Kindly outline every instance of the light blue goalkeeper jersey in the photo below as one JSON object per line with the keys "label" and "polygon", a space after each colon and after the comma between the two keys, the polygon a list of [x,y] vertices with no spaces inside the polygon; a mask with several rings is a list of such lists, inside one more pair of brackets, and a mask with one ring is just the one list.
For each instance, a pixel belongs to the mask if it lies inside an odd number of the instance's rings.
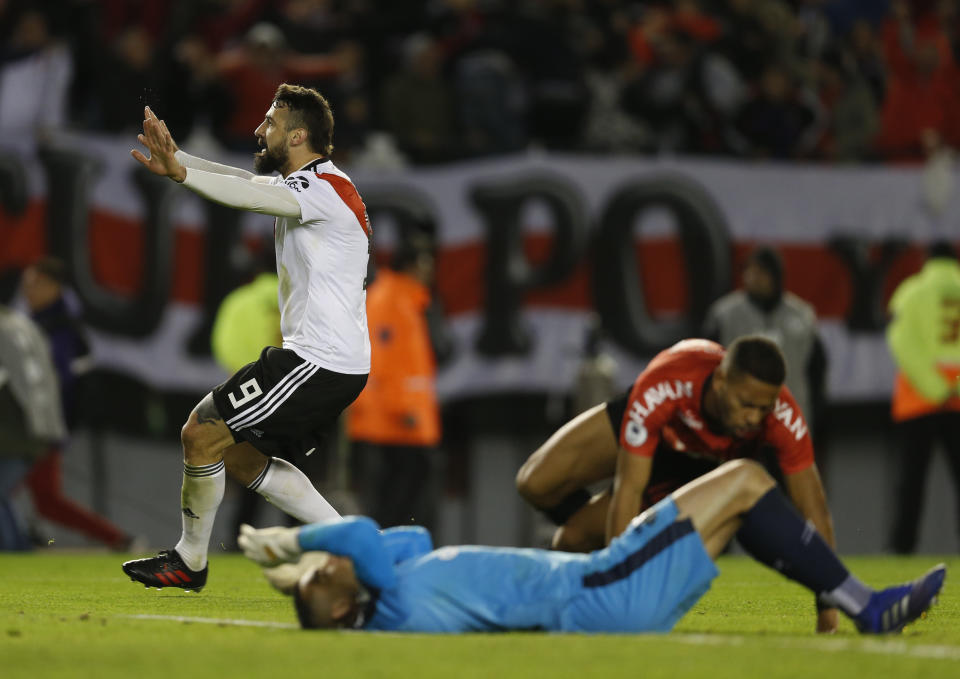
{"label": "light blue goalkeeper jersey", "polygon": [[717,572],[689,520],[676,521],[676,508],[668,497],[643,522],[636,520],[608,548],[588,554],[572,554],[545,550],[472,546],[445,547],[433,551],[429,533],[421,527],[392,528],[381,532],[374,521],[360,516],[305,526],[298,537],[303,550],[325,551],[352,558],[357,576],[371,594],[358,625],[364,629],[438,633],[532,629],[563,631],[604,631],[619,632],[668,631],[708,588]]}

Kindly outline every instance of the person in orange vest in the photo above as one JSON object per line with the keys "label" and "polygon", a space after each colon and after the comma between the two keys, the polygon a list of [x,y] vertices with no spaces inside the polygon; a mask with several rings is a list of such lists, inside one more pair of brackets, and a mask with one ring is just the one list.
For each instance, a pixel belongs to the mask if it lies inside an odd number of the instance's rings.
{"label": "person in orange vest", "polygon": [[427,316],[431,301],[431,286],[434,275],[434,257],[431,239],[417,233],[399,246],[389,268],[379,268],[367,292],[367,318],[371,341],[371,370],[366,387],[347,412],[347,435],[352,443],[351,456],[361,502],[367,513],[383,526],[432,523],[436,492],[431,487],[434,476],[435,449],[441,438],[441,421],[435,388],[436,360]]}
{"label": "person in orange vest", "polygon": [[925,494],[924,486],[935,443],[939,441],[944,448],[956,492],[960,493],[960,265],[952,242],[940,241],[930,246],[928,259],[921,271],[905,279],[894,292],[889,304],[892,319],[887,330],[887,341],[898,369],[892,400],[892,416],[897,432],[898,460],[895,514],[890,541],[892,551],[903,554],[913,552],[916,546],[918,526]]}

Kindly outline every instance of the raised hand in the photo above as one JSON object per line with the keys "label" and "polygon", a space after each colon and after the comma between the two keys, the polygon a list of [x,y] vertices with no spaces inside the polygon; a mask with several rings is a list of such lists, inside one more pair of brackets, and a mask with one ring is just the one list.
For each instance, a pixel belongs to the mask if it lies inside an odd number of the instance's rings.
{"label": "raised hand", "polygon": [[256,529],[244,523],[240,528],[238,543],[245,556],[263,566],[275,566],[285,562],[297,561],[302,553],[298,541],[299,529],[277,527],[260,529]]}
{"label": "raised hand", "polygon": [[149,107],[145,107],[144,112],[143,133],[138,135],[138,139],[142,145],[146,147],[150,154],[149,158],[137,149],[131,150],[131,156],[153,173],[162,176],[166,176],[178,182],[182,182],[186,175],[186,169],[174,158],[178,148],[164,122],[156,117]]}

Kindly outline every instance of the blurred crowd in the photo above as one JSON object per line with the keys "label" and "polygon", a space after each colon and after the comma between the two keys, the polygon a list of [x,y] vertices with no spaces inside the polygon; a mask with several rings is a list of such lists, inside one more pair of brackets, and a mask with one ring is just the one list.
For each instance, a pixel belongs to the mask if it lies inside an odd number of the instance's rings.
{"label": "blurred crowd", "polygon": [[960,0],[0,0],[0,132],[40,132],[55,127],[126,133],[138,127],[144,103],[160,111],[177,139],[205,129],[227,150],[249,150],[254,143],[253,133],[278,82],[290,81],[317,86],[331,99],[337,118],[336,146],[340,161],[381,158],[382,162],[434,163],[535,148],[608,153],[671,153],[833,161],[916,162],[943,148],[960,147]]}

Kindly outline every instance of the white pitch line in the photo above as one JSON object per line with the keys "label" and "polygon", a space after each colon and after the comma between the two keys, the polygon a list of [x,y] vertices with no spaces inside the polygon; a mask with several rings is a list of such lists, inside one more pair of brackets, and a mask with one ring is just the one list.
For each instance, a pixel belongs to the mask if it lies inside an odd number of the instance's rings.
{"label": "white pitch line", "polygon": [[[764,642],[783,648],[805,649],[830,652],[856,652],[869,654],[902,656],[960,661],[960,647],[937,645],[911,644],[901,640],[847,639],[771,639],[767,637]],[[734,646],[743,646],[756,641],[756,638],[734,635],[678,634],[663,637],[663,641],[672,640],[689,645]]]}
{"label": "white pitch line", "polygon": [[[878,655],[887,655],[960,661],[960,647],[936,645],[910,644],[904,641],[861,639],[773,639],[765,637],[764,642],[782,648],[804,649],[831,652],[855,652]],[[227,626],[258,627],[284,629],[299,629],[298,625],[291,623],[237,619],[224,619],[199,617],[138,614],[117,617],[129,619],[166,621]],[[758,641],[758,638],[738,635],[683,634],[657,636],[662,640],[698,646],[743,646]],[[391,633],[397,636],[408,636],[400,633]],[[392,635],[380,632],[377,636]]]}
{"label": "white pitch line", "polygon": [[225,619],[183,616],[174,616],[143,614],[133,615],[118,616],[126,619],[172,621],[177,622],[207,624],[214,624],[224,626],[260,627],[284,629],[299,629],[299,625],[291,623],[286,623],[270,621],[261,621],[238,619]]}

